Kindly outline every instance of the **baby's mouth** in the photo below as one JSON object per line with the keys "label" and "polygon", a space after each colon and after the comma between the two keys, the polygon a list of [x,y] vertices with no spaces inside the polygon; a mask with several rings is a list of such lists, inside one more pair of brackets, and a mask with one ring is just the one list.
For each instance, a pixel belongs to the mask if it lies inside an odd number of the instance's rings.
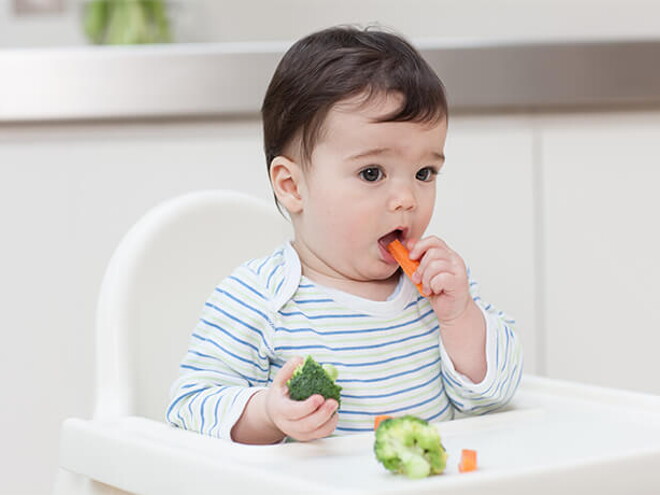
{"label": "baby's mouth", "polygon": [[378,241],[381,246],[387,251],[388,245],[395,240],[403,240],[405,232],[401,229],[396,229],[381,237]]}

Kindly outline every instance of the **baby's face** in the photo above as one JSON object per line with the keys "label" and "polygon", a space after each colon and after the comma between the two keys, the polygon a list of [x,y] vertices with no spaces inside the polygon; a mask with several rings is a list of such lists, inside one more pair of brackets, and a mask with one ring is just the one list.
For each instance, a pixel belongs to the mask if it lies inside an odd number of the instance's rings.
{"label": "baby's face", "polygon": [[424,124],[408,122],[375,122],[400,107],[400,100],[395,94],[374,99],[359,106],[356,99],[337,104],[329,113],[311,157],[311,164],[305,171],[300,191],[303,199],[302,212],[296,222],[296,242],[304,268],[307,264],[329,276],[352,281],[386,280],[394,275],[398,267],[383,245],[397,236],[403,240],[422,236],[432,216],[436,193],[436,174],[444,164],[444,148],[447,129],[446,118],[435,124]]}

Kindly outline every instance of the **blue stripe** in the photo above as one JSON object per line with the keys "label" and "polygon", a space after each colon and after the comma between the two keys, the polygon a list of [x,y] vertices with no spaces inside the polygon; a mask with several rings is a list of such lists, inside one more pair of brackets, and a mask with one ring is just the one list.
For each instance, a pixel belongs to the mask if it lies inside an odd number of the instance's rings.
{"label": "blue stripe", "polygon": [[222,364],[222,360],[216,356],[214,356],[202,353],[201,352],[190,349],[189,348],[188,353],[188,354],[192,354],[197,356],[200,357],[210,359],[221,362]]}
{"label": "blue stripe", "polygon": [[234,394],[234,396],[230,405],[230,409],[233,408],[233,407],[241,392],[242,391],[238,391],[238,392]]}
{"label": "blue stripe", "polygon": [[[206,325],[218,330],[232,339],[232,340],[252,349],[256,352],[258,357],[261,359],[267,359],[267,355],[261,355],[259,348],[253,344],[247,341],[240,339],[231,333],[220,326],[214,323],[208,321],[204,319],[199,320]],[[259,335],[263,337],[260,331],[255,328],[248,325],[238,319],[232,318],[233,319],[254,331],[256,331]],[[231,316],[227,315],[228,316],[231,318]]]}
{"label": "blue stripe", "polygon": [[316,349],[323,349],[331,351],[354,351],[388,347],[397,344],[425,337],[435,332],[440,328],[436,325],[428,331],[418,334],[399,339],[377,344],[358,346],[334,347],[320,344],[296,346],[276,346],[275,351],[290,350],[294,350],[298,351]]}
{"label": "blue stripe", "polygon": [[[496,353],[495,368],[498,369],[499,369],[499,348],[497,334],[496,336],[496,346],[495,344],[496,349]],[[497,332],[497,329],[493,330]]]}
{"label": "blue stripe", "polygon": [[341,394],[341,398],[368,399],[375,399],[382,398],[391,397],[423,388],[436,381],[440,380],[441,376],[441,373],[439,373],[433,377],[425,382],[418,385],[399,390],[397,391],[384,394],[362,395],[357,395]]}
{"label": "blue stripe", "polygon": [[356,415],[363,416],[374,416],[386,414],[393,414],[398,413],[420,407],[429,403],[439,398],[443,394],[444,390],[440,390],[436,395],[418,403],[407,406],[402,407],[395,409],[387,410],[380,412],[356,411],[346,410],[342,409],[340,412],[344,414]]}
{"label": "blue stripe", "polygon": [[326,319],[339,318],[356,318],[369,317],[369,315],[363,314],[331,314],[313,315],[309,315],[304,313],[300,311],[294,311],[290,312],[278,311],[283,316],[302,316],[307,319],[314,320]]}
{"label": "blue stripe", "polygon": [[433,345],[435,346],[428,347],[415,351],[402,355],[394,357],[379,361],[359,363],[352,363],[326,362],[323,364],[330,364],[337,367],[354,367],[371,366],[378,365],[407,358],[412,356],[433,350],[437,349],[439,345]]}
{"label": "blue stripe", "polygon": [[430,422],[433,421],[441,416],[445,414],[450,406],[450,402],[447,402],[443,408],[440,412],[429,417],[426,420]]}
{"label": "blue stripe", "polygon": [[199,399],[202,394],[200,393],[193,395],[191,399],[187,404],[188,416],[186,417],[190,418],[192,423],[194,424],[194,414],[192,409],[192,405],[195,401]]}
{"label": "blue stripe", "polygon": [[407,310],[408,309],[413,306],[417,305],[421,299],[422,300],[425,299],[424,297],[420,296],[417,299],[411,302],[404,307],[403,311]]}
{"label": "blue stripe", "polygon": [[190,396],[198,393],[208,389],[210,387],[207,386],[200,388],[186,393],[179,396],[171,403],[167,411],[166,416],[168,419],[174,407],[182,400]]}
{"label": "blue stripe", "polygon": [[443,380],[445,380],[445,382],[449,382],[449,384],[453,385],[457,388],[461,388],[462,384],[453,377],[448,373],[444,373],[443,376]]}
{"label": "blue stripe", "polygon": [[[335,431],[356,432],[372,432],[374,427],[360,428],[356,427],[338,426]],[[431,422],[444,414],[447,410],[449,406],[448,402],[443,409],[438,413],[432,416],[424,419],[428,422]],[[377,413],[377,415],[385,414],[387,413]]]}
{"label": "blue stripe", "polygon": [[[260,328],[254,326],[229,313],[221,308],[210,303],[205,303],[205,306],[210,308],[220,313],[228,318],[233,321],[242,325],[258,335],[260,338],[262,343],[266,349],[272,353],[272,350],[264,335]],[[200,321],[209,325],[214,326],[214,324],[205,319],[201,319]]]}
{"label": "blue stripe", "polygon": [[385,327],[380,327],[364,329],[341,330],[333,331],[319,331],[310,327],[291,328],[281,327],[275,327],[275,332],[280,331],[289,333],[308,332],[319,335],[329,335],[352,334],[362,334],[392,330],[401,328],[418,322],[433,313],[432,309],[416,318],[400,324],[398,324]]}
{"label": "blue stripe", "polygon": [[270,257],[266,257],[259,267],[258,267],[256,272],[259,276],[261,272],[261,271],[266,264],[274,257],[272,256],[268,256]]}
{"label": "blue stripe", "polygon": [[285,277],[282,277],[282,278],[278,284],[274,292],[275,294],[279,294],[281,288],[285,280]]}
{"label": "blue stripe", "polygon": [[194,332],[192,336],[202,341],[210,343],[223,352],[231,356],[256,368],[265,373],[268,373],[268,368],[263,368],[257,363],[248,359],[242,357],[236,354],[235,354],[221,346],[213,340],[205,338],[195,333]]}
{"label": "blue stripe", "polygon": [[509,354],[509,342],[510,340],[508,327],[505,324],[504,328],[505,340],[505,346],[503,364],[501,370],[502,372],[505,369]]}
{"label": "blue stripe", "polygon": [[439,357],[431,362],[423,365],[414,369],[402,372],[397,373],[383,377],[368,379],[347,379],[343,380],[339,378],[335,381],[338,383],[369,383],[385,381],[402,376],[409,374],[415,373],[424,369],[432,366],[436,364],[440,361]]}
{"label": "blue stripe", "polygon": [[193,371],[197,371],[204,372],[213,373],[228,377],[231,379],[241,378],[246,381],[248,386],[256,382],[262,383],[266,383],[267,380],[260,379],[246,376],[240,373],[237,373],[234,375],[217,370],[197,367],[191,365],[185,364],[181,364],[180,367],[182,369],[187,369]]}
{"label": "blue stripe", "polygon": [[209,430],[209,435],[211,435],[214,429],[218,428],[219,426],[219,417],[218,413],[219,405],[222,401],[222,400],[226,398],[226,394],[223,394],[216,402],[214,413],[215,418],[214,423]]}
{"label": "blue stripe", "polygon": [[373,428],[365,428],[345,427],[340,427],[338,426],[335,430],[335,431],[356,432],[373,432]]}
{"label": "blue stripe", "polygon": [[220,386],[217,391],[212,394],[206,396],[202,402],[200,410],[201,415],[201,419],[200,432],[204,433],[205,416],[204,412],[206,403],[210,397],[216,396],[224,390],[228,388],[227,386]]}
{"label": "blue stripe", "polygon": [[300,304],[321,303],[335,302],[334,301],[333,299],[319,299],[299,300],[295,300],[294,298],[293,302]]}
{"label": "blue stripe", "polygon": [[268,277],[267,280],[266,287],[269,288],[272,280],[272,277],[278,272],[281,267],[281,265],[277,265],[271,272]]}
{"label": "blue stripe", "polygon": [[[244,287],[256,295],[260,298],[264,300],[267,298],[257,291],[252,287],[244,282],[240,279],[232,275],[228,277],[228,280],[233,280],[237,282]],[[220,293],[228,295],[228,294],[225,290],[221,289],[218,287],[216,287],[216,291],[220,292]]]}
{"label": "blue stripe", "polygon": [[[246,308],[255,313],[264,319],[271,327],[272,325],[269,318],[266,314],[255,307],[248,304],[242,300],[236,297],[229,293],[219,289],[215,290],[226,296],[230,299],[241,305]],[[210,303],[205,304],[220,311],[224,313],[220,308]]]}

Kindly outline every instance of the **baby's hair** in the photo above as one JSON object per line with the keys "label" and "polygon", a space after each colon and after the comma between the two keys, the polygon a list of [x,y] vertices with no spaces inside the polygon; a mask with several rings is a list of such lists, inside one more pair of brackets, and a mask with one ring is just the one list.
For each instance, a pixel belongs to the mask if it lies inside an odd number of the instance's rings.
{"label": "baby's hair", "polygon": [[299,139],[300,158],[304,164],[309,161],[326,116],[334,104],[349,98],[364,95],[366,103],[371,98],[397,92],[403,97],[401,107],[391,114],[383,117],[382,122],[404,122],[435,123],[449,116],[444,87],[438,76],[410,43],[396,34],[373,28],[359,29],[348,25],[326,29],[306,36],[291,46],[278,65],[267,90],[262,107],[264,145],[268,171],[275,156],[285,155],[286,148]]}

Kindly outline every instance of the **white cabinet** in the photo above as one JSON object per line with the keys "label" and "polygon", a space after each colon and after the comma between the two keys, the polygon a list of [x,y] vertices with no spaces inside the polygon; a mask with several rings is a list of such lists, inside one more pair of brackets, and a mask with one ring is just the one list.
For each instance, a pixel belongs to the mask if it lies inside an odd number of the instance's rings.
{"label": "white cabinet", "polygon": [[660,393],[660,361],[657,356],[660,345],[660,264],[659,260],[660,248],[660,114],[642,112],[559,116],[542,119],[542,163],[544,191],[545,255],[545,343],[548,376]]}

